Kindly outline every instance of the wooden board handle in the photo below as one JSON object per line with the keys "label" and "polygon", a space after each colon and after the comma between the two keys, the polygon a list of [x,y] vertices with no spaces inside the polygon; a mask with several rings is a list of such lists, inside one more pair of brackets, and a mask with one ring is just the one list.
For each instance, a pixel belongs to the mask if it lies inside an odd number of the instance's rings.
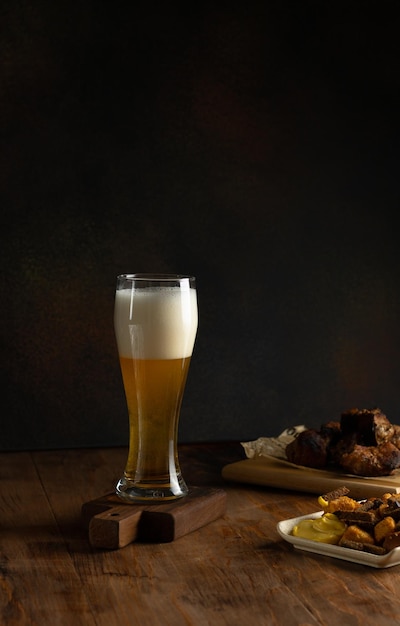
{"label": "wooden board handle", "polygon": [[134,510],[128,505],[122,505],[113,507],[96,515],[90,520],[89,527],[89,539],[90,543],[93,547],[100,548],[114,549],[122,547],[136,540],[138,533],[138,528],[143,509]]}

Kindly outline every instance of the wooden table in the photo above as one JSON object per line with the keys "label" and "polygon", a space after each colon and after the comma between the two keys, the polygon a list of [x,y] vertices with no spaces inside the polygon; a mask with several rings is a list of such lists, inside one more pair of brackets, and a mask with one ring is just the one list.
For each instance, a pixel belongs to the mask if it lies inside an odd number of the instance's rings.
{"label": "wooden table", "polygon": [[398,625],[400,621],[400,566],[382,570],[298,551],[279,537],[275,527],[278,521],[317,510],[315,496],[276,489],[223,482],[221,467],[244,457],[239,443],[180,446],[180,461],[185,479],[192,485],[223,487],[227,493],[227,513],[208,525],[171,543],[149,544],[132,543],[123,549],[111,551],[92,549],[80,520],[81,505],[112,490],[123,469],[127,452],[125,448],[0,453],[0,624],[7,626],[22,625],[120,626],[129,625],[151,626],[226,625],[246,624],[259,625]]}

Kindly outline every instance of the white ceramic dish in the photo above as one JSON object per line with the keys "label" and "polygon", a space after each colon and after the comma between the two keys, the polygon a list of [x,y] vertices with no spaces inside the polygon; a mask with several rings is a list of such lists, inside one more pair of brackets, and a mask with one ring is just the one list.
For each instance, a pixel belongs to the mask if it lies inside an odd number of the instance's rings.
{"label": "white ceramic dish", "polygon": [[283,539],[291,544],[298,549],[318,554],[352,562],[376,568],[386,568],[398,565],[400,564],[400,547],[395,548],[385,555],[380,556],[348,548],[318,542],[293,536],[292,531],[293,527],[302,520],[307,519],[314,519],[322,515],[323,511],[312,514],[290,519],[279,522],[277,526],[278,532]]}

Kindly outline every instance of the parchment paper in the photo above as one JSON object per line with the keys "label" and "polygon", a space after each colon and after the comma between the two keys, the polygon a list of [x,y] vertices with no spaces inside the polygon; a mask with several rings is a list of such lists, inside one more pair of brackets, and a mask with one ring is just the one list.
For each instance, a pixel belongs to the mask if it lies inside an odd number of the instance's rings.
{"label": "parchment paper", "polygon": [[278,437],[272,438],[261,437],[256,440],[248,442],[241,442],[242,445],[248,458],[262,457],[263,456],[272,457],[287,461],[286,452],[286,446],[298,436],[297,435],[308,428],[304,425],[299,425],[285,429]]}

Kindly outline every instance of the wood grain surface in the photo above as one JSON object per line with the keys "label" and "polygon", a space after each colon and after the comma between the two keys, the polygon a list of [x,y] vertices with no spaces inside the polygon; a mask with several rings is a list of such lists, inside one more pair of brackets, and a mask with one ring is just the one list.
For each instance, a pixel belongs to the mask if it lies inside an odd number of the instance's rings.
{"label": "wood grain surface", "polygon": [[213,626],[242,624],[300,626],[335,625],[398,626],[400,613],[400,567],[381,570],[298,551],[279,537],[275,526],[281,520],[312,512],[317,508],[315,495],[275,488],[224,481],[221,474],[224,466],[244,458],[239,444],[198,444],[181,447],[180,459],[184,477],[191,484],[213,488],[223,488],[227,495],[226,513],[214,521],[170,543],[132,543],[119,550],[96,549],[90,545],[87,530],[81,523],[81,509],[83,504],[113,490],[127,459],[124,448],[5,453],[0,454],[0,624],[7,626],[33,625],[110,626],[140,625]]}
{"label": "wood grain surface", "polygon": [[343,486],[349,488],[349,495],[357,499],[379,496],[386,492],[395,493],[400,493],[400,476],[398,472],[394,475],[370,478],[351,476],[347,475],[343,472],[302,468],[265,457],[251,458],[228,464],[222,469],[222,474],[225,479],[234,481],[288,489],[294,489],[300,492],[307,492],[320,495]]}

